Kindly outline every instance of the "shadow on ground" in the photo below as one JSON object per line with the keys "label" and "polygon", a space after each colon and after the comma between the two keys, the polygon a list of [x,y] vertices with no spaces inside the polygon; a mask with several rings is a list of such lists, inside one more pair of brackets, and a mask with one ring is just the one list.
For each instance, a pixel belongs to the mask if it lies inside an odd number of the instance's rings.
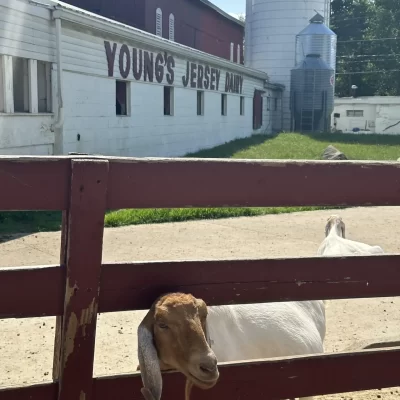
{"label": "shadow on ground", "polygon": [[24,237],[29,235],[30,233],[9,234],[1,234],[0,232],[0,244],[4,243],[18,239],[20,239]]}
{"label": "shadow on ground", "polygon": [[333,142],[347,144],[375,145],[390,146],[400,146],[400,136],[396,135],[380,134],[376,134],[336,133],[325,133],[323,134],[302,134],[305,136],[309,137],[309,138],[319,142],[329,143]]}
{"label": "shadow on ground", "polygon": [[235,154],[240,151],[244,151],[249,149],[252,147],[263,144],[263,143],[276,137],[276,134],[272,135],[272,134],[267,135],[263,134],[257,134],[247,138],[239,139],[220,145],[211,149],[207,149],[194,153],[189,153],[184,157],[197,158],[231,158]]}

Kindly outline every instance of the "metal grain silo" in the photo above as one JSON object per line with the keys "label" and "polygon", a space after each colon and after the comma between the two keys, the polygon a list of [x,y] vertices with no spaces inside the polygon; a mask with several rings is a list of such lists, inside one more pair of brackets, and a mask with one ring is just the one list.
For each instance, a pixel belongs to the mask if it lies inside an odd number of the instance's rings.
{"label": "metal grain silo", "polygon": [[319,54],[308,54],[291,72],[290,106],[292,113],[292,122],[291,127],[292,131],[301,132],[328,132],[330,129],[330,121],[334,106],[334,79],[335,73],[333,69],[323,60]]}
{"label": "metal grain silo", "polygon": [[336,57],[337,35],[324,24],[324,17],[317,13],[314,17],[310,19],[310,24],[299,33],[296,36],[296,60],[295,65],[304,60],[305,56],[308,54],[320,54],[322,60],[326,62],[330,67],[336,70]]}
{"label": "metal grain silo", "polygon": [[291,117],[289,108],[290,80],[290,71],[295,65],[295,49],[296,35],[307,26],[309,21],[317,12],[324,16],[326,21],[330,11],[330,0],[247,0],[246,5],[245,55],[245,65],[268,73],[271,81],[285,85],[282,104],[283,110],[283,130],[289,130]]}

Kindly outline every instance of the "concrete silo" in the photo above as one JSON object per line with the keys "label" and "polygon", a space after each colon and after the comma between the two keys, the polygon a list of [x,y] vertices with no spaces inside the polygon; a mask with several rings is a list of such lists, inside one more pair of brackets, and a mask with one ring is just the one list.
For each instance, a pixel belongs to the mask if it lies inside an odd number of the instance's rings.
{"label": "concrete silo", "polygon": [[246,9],[245,52],[245,66],[264,71],[268,74],[272,82],[286,85],[282,103],[283,111],[283,129],[289,132],[291,123],[290,102],[290,81],[291,71],[295,65],[296,43],[296,35],[306,27],[313,16],[318,13],[324,17],[326,22],[329,21],[330,9],[330,0],[247,0]]}

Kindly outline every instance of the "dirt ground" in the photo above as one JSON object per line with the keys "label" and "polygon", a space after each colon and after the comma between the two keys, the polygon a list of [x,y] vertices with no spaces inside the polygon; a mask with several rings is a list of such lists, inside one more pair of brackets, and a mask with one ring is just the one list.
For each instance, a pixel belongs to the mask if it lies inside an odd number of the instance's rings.
{"label": "dirt ground", "polygon": [[[103,261],[207,259],[314,256],[323,236],[326,219],[333,210],[210,221],[128,227],[105,230]],[[0,320],[0,387],[41,382],[51,380],[55,318],[20,319]],[[338,352],[359,346],[366,341],[382,342],[400,339],[400,297],[368,300],[345,300],[328,302],[326,352]],[[136,368],[137,363],[136,346],[136,328],[145,312],[122,312],[99,315],[94,369],[95,375],[106,375],[133,372]],[[400,208],[394,207],[358,208],[338,211],[346,223],[346,233],[348,238],[382,246],[386,252],[400,253]],[[27,236],[0,237],[0,267],[31,265],[56,264],[59,257],[60,233],[41,233]],[[352,399],[365,400],[380,398],[391,400],[400,398],[400,387],[382,390],[320,397],[326,400]]]}

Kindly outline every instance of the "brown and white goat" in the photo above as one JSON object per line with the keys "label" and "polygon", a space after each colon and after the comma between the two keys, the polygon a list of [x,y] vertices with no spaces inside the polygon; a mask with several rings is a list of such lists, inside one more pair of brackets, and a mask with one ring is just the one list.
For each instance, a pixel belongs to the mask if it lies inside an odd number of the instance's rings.
{"label": "brown and white goat", "polygon": [[184,374],[187,378],[185,397],[188,400],[192,385],[208,390],[217,383],[219,376],[217,362],[225,362],[307,354],[322,353],[325,333],[325,310],[323,301],[290,302],[230,305],[207,307],[204,301],[189,294],[172,293],[157,299],[138,328],[138,356],[143,384],[142,393],[146,400],[161,400],[162,380],[161,371],[176,370]]}
{"label": "brown and white goat", "polygon": [[191,388],[193,384],[203,389],[209,389],[217,383],[219,376],[216,357],[207,339],[206,321],[208,310],[204,301],[187,294],[179,293],[173,293],[161,297],[153,305],[139,326],[138,331],[138,350],[139,366],[144,386],[142,393],[146,400],[157,400],[161,399],[162,385],[161,371],[176,370],[184,374],[187,378],[186,393],[186,398],[189,398]]}

